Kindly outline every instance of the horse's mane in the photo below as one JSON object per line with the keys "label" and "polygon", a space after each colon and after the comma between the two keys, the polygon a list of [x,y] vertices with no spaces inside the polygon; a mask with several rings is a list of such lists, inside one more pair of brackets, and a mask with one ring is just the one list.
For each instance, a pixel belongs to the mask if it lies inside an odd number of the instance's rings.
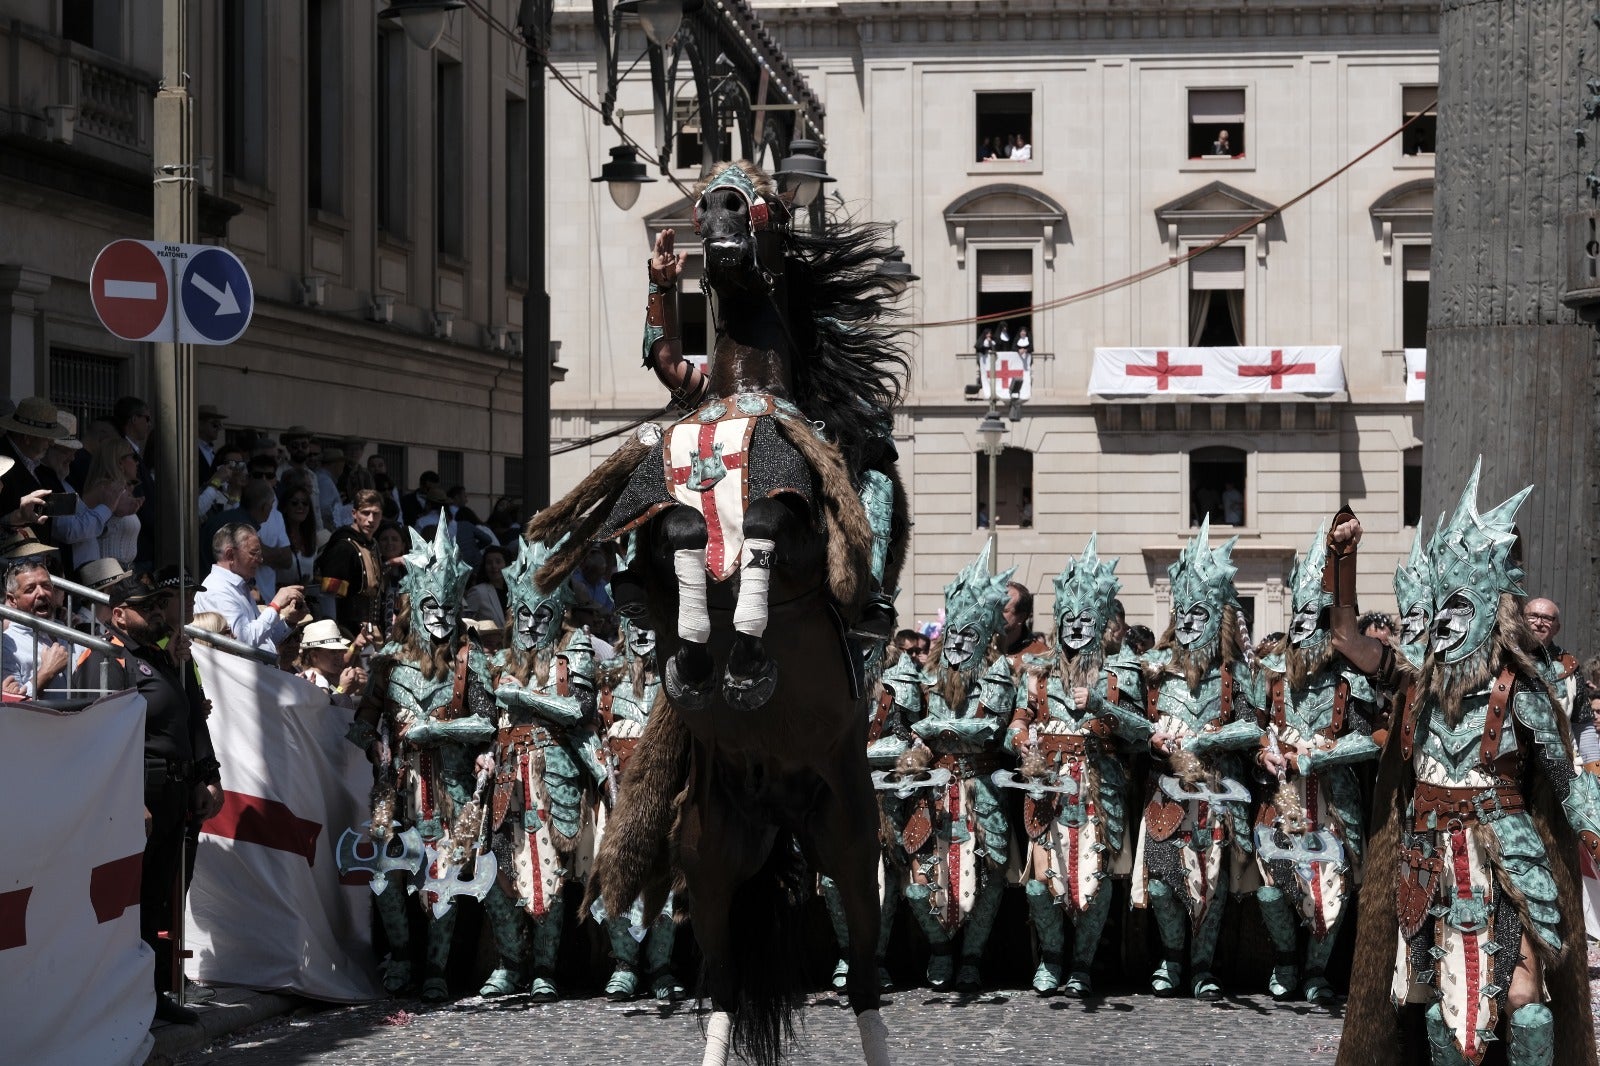
{"label": "horse's mane", "polygon": [[894,308],[894,289],[875,273],[878,265],[892,249],[885,226],[846,219],[822,233],[790,233],[785,241],[790,333],[797,351],[791,368],[796,402],[809,418],[821,422],[840,447],[852,474],[858,474],[871,460],[870,441],[889,434],[893,411],[902,399],[908,356],[901,331],[891,323],[902,314]]}

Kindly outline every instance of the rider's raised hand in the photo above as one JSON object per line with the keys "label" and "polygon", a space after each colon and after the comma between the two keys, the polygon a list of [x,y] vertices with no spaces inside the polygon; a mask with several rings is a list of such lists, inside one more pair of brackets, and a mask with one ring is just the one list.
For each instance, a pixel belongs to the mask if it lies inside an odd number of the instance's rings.
{"label": "rider's raised hand", "polygon": [[676,284],[682,272],[685,256],[675,252],[675,230],[669,227],[657,233],[653,253],[648,263],[649,280],[659,286],[668,286]]}

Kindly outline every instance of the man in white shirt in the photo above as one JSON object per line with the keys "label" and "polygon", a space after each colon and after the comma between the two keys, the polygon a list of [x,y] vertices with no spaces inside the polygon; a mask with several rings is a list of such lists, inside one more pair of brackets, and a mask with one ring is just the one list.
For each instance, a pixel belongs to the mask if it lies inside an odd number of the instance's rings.
{"label": "man in white shirt", "polygon": [[[0,641],[0,657],[8,691],[34,697],[55,695],[64,696],[67,692],[66,668],[69,654],[68,646],[46,633],[18,623],[10,623]],[[54,620],[55,612],[53,584],[44,560],[46,552],[13,563],[6,575],[6,603],[8,607],[47,621]]]}
{"label": "man in white shirt", "polygon": [[222,615],[235,639],[275,653],[279,642],[287,636],[295,622],[307,612],[302,586],[287,586],[277,589],[265,609],[259,609],[250,594],[250,582],[256,578],[264,557],[260,538],[255,528],[246,523],[229,523],[218,530],[212,539],[216,561],[195,599],[194,612],[214,612]]}

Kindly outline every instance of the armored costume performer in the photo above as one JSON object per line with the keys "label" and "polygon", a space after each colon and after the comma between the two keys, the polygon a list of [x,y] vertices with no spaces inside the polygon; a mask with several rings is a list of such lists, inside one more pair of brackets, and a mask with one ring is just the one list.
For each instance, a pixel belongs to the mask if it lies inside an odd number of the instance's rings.
{"label": "armored costume performer", "polygon": [[1215,999],[1222,995],[1211,969],[1228,889],[1230,848],[1249,850],[1249,791],[1242,781],[1246,762],[1241,753],[1255,748],[1263,734],[1248,703],[1251,678],[1240,651],[1231,539],[1214,549],[1208,548],[1208,519],[1169,569],[1174,617],[1161,641],[1142,658],[1147,716],[1155,728],[1150,742],[1154,761],[1136,855],[1131,899],[1134,906],[1154,911],[1164,954],[1151,979],[1157,996],[1177,995],[1180,986],[1186,928],[1190,930],[1191,991],[1196,998]]}
{"label": "armored costume performer", "polygon": [[[1077,998],[1091,993],[1090,969],[1113,899],[1108,880],[1126,842],[1126,759],[1118,744],[1147,745],[1153,727],[1143,714],[1142,679],[1137,658],[1120,653],[1107,656],[1104,642],[1120,583],[1115,576],[1117,560],[1101,561],[1096,552],[1096,537],[1092,535],[1081,557],[1069,561],[1055,580],[1055,652],[1026,656],[1006,744],[1021,757],[1021,773],[1010,779],[1026,791],[1022,829],[1029,840],[1027,898],[1041,957],[1032,985],[1043,996],[1059,990]],[[1072,914],[1075,926],[1070,975],[1063,980],[1065,914]]]}
{"label": "armored costume performer", "polygon": [[926,977],[935,988],[946,988],[952,980],[955,935],[962,931],[960,970],[954,981],[962,991],[981,987],[980,961],[1004,891],[1010,829],[994,773],[1011,762],[1004,748],[1004,733],[1015,704],[1015,685],[1006,659],[991,650],[1001,629],[1009,571],[991,577],[988,548],[945,588],[945,624],[933,651],[934,665],[924,673],[905,655],[882,678],[915,742],[902,755],[893,774],[878,778],[884,805],[908,862],[903,893],[911,914],[930,942],[932,952]]}
{"label": "armored costume performer", "polygon": [[[1374,833],[1362,899],[1355,968],[1339,1061],[1347,1066],[1396,1063],[1396,1006],[1424,1002],[1428,1043],[1435,1066],[1482,1063],[1490,1041],[1505,1040],[1507,1066],[1549,1066],[1554,1062],[1595,1063],[1583,926],[1573,861],[1579,844],[1593,855],[1600,842],[1600,780],[1575,771],[1569,728],[1530,653],[1536,643],[1517,606],[1522,570],[1511,561],[1515,515],[1530,488],[1482,514],[1475,508],[1479,478],[1476,468],[1453,514],[1439,526],[1427,546],[1426,573],[1431,590],[1431,640],[1410,700],[1393,727],[1380,764],[1376,809],[1381,826]],[[1345,524],[1334,610],[1335,639],[1348,658],[1374,671],[1380,684],[1401,682],[1409,664],[1354,631],[1354,550],[1360,526]]]}
{"label": "armored costume performer", "polygon": [[[620,654],[603,669],[598,711],[602,728],[601,757],[606,776],[596,814],[596,850],[616,801],[625,769],[641,738],[662,689],[656,668],[656,636],[643,619],[623,618],[620,625]],[[637,992],[642,953],[644,975],[656,1000],[669,1002],[685,992],[671,971],[676,928],[670,895],[660,915],[647,929],[642,925],[643,903],[637,900],[627,914],[610,917],[599,899],[593,905],[594,914],[607,931],[614,970],[606,986],[606,995],[616,1001],[631,999]]]}
{"label": "armored costume performer", "polygon": [[1347,904],[1357,885],[1364,844],[1363,801],[1355,764],[1376,759],[1379,749],[1371,736],[1375,700],[1368,678],[1351,668],[1333,648],[1328,627],[1332,594],[1325,586],[1328,525],[1324,523],[1308,552],[1298,560],[1291,575],[1292,621],[1284,643],[1259,660],[1254,701],[1265,736],[1255,758],[1264,771],[1276,777],[1276,792],[1258,806],[1254,832],[1256,857],[1263,882],[1255,894],[1277,955],[1268,988],[1275,1000],[1289,999],[1297,990],[1300,980],[1297,920],[1309,930],[1304,973],[1306,1000],[1315,1003],[1330,1003],[1335,994],[1324,974]]}
{"label": "armored costume performer", "polygon": [[500,874],[485,901],[499,953],[499,964],[479,991],[487,998],[517,991],[532,970],[529,991],[535,1001],[556,1000],[555,967],[565,909],[565,887],[581,876],[580,865],[591,857],[579,840],[592,821],[588,800],[591,784],[603,781],[595,735],[596,667],[593,646],[587,631],[563,624],[575,596],[569,582],[562,582],[548,595],[540,594],[531,576],[554,549],[526,541],[517,559],[505,568],[509,645],[493,658],[494,698],[500,712],[494,748],[495,779],[490,827]]}
{"label": "armored costume performer", "polygon": [[[401,590],[408,599],[409,613],[397,627],[396,640],[382,648],[372,663],[368,688],[351,730],[350,739],[368,749],[377,770],[370,835],[385,855],[412,852],[419,842],[426,847],[422,900],[431,920],[422,998],[437,1002],[449,996],[445,976],[456,919],[454,896],[464,890],[456,878],[466,866],[483,875],[476,858],[486,789],[477,764],[495,735],[493,698],[489,689],[485,655],[465,640],[458,608],[471,569],[460,559],[446,522],[440,522],[431,545],[413,530]],[[375,897],[392,954],[384,984],[391,993],[407,989],[412,980],[406,900],[418,865],[405,870],[392,862],[375,875],[390,880]]]}

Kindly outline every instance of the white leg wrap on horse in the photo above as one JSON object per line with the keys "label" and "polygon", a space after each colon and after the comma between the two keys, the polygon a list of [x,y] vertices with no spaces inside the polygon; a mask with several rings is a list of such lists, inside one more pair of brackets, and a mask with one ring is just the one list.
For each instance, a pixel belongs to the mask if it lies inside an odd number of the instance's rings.
{"label": "white leg wrap on horse", "polygon": [[674,554],[674,567],[678,580],[680,601],[678,623],[678,633],[681,639],[703,644],[709,641],[711,634],[711,624],[707,608],[707,588],[706,553],[704,549],[679,549]]}
{"label": "white leg wrap on horse", "polygon": [[891,1066],[887,1037],[887,1028],[877,1008],[861,1012],[857,1017],[858,1027],[862,1042],[866,1066]]}
{"label": "white leg wrap on horse", "polygon": [[732,1023],[731,1015],[721,1011],[714,1011],[707,1025],[707,1041],[702,1066],[725,1066],[728,1060]]}
{"label": "white leg wrap on horse", "polygon": [[764,538],[747,538],[741,551],[740,586],[733,619],[734,628],[741,633],[758,638],[763,635],[768,621],[768,595],[773,554],[775,542]]}

